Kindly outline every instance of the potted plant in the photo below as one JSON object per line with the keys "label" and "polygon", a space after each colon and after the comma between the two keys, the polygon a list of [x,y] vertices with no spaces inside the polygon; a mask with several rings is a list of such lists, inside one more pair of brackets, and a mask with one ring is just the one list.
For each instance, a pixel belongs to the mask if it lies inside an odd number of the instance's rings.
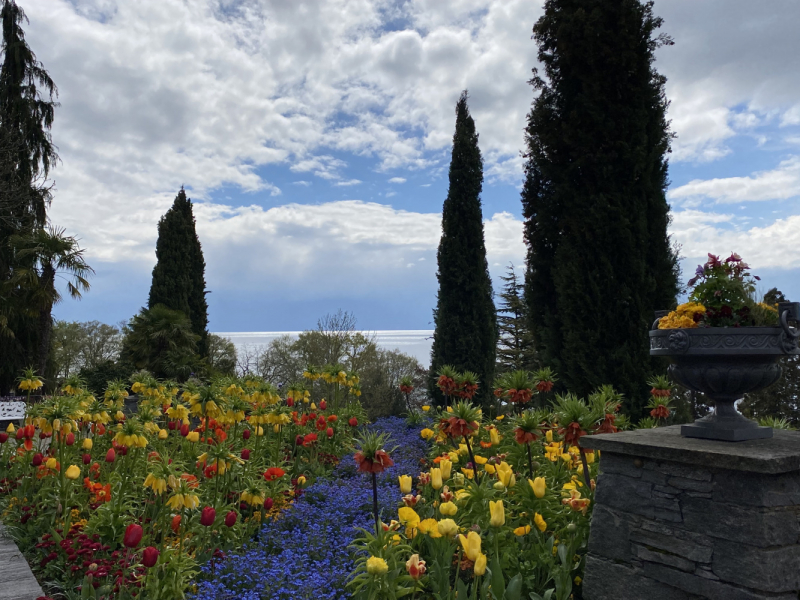
{"label": "potted plant", "polygon": [[673,379],[689,389],[702,392],[714,403],[714,410],[709,415],[681,428],[682,436],[729,441],[739,441],[772,437],[772,428],[762,427],[741,415],[734,405],[746,393],[758,391],[775,383],[782,376],[777,360],[781,355],[800,354],[800,330],[790,323],[800,321],[800,304],[789,302],[756,302],[754,298],[757,277],[750,275],[748,265],[735,253],[722,261],[711,253],[706,264],[698,266],[695,276],[688,283],[692,289],[687,302],[670,312],[659,312],[650,332],[650,353],[654,356],[665,356],[673,360],[668,372]]}

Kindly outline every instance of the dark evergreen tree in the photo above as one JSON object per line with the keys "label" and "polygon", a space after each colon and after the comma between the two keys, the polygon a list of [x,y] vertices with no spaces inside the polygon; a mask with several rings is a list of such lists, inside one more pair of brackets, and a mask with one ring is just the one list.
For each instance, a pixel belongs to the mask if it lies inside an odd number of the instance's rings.
{"label": "dark evergreen tree", "polygon": [[0,48],[0,203],[0,394],[8,392],[21,369],[35,364],[39,343],[38,326],[41,315],[29,298],[31,290],[22,285],[14,273],[21,268],[33,269],[35,257],[20,258],[11,240],[23,238],[46,224],[46,208],[51,198],[50,189],[45,183],[49,170],[58,158],[50,134],[55,108],[56,86],[27,44],[21,24],[27,20],[23,11],[13,0],[2,0],[0,11],[3,39]]}
{"label": "dark evergreen tree", "polygon": [[538,368],[533,340],[530,331],[524,297],[524,284],[511,264],[507,270],[506,275],[500,277],[504,284],[503,290],[499,295],[501,302],[497,309],[497,323],[499,335],[497,349],[497,371],[500,373],[518,370],[533,370]]}
{"label": "dark evergreen tree", "polygon": [[156,249],[157,263],[154,268],[148,303],[149,308],[161,304],[172,310],[180,311],[189,317],[193,331],[198,337],[198,351],[202,357],[207,355],[207,326],[208,322],[206,294],[204,274],[205,266],[201,245],[196,232],[191,200],[186,197],[185,191],[182,187],[172,206],[161,219],[158,226],[158,237]]}
{"label": "dark evergreen tree", "polygon": [[443,207],[442,234],[438,250],[438,274],[439,289],[434,317],[435,327],[432,351],[429,389],[435,401],[441,404],[445,401],[436,386],[437,371],[444,365],[451,365],[459,371],[472,371],[478,376],[480,387],[475,399],[486,406],[492,401],[492,385],[494,377],[497,334],[496,316],[485,248],[480,194],[482,189],[483,165],[474,122],[469,113],[466,90],[456,104],[456,122],[449,176],[449,191]]}
{"label": "dark evergreen tree", "polygon": [[642,416],[647,397],[647,381],[654,368],[648,353],[648,332],[655,310],[672,308],[678,288],[677,258],[666,229],[670,219],[665,194],[668,183],[666,158],[671,138],[666,117],[665,78],[654,68],[654,50],[672,40],[656,33],[663,21],[652,14],[652,3],[635,0],[546,0],[543,15],[533,28],[544,72],[542,78],[535,69],[531,84],[539,91],[527,119],[525,176],[522,198],[527,248],[526,295],[533,334],[542,364],[556,369],[563,387],[584,396],[601,384],[611,384],[625,395],[624,407],[634,421]]}

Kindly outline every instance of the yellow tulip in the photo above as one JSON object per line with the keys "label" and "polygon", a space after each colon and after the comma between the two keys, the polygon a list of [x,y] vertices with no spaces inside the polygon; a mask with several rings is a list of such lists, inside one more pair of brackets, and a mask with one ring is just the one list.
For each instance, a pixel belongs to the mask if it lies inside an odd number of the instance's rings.
{"label": "yellow tulip", "polygon": [[316,404],[312,402],[310,406],[311,410],[316,410],[317,408]]}
{"label": "yellow tulip", "polygon": [[425,428],[421,430],[420,434],[423,439],[428,440],[434,436],[435,432],[429,428]]}
{"label": "yellow tulip", "polygon": [[586,452],[584,455],[586,459],[587,464],[593,464],[595,461],[595,456],[594,452]]}
{"label": "yellow tulip", "polygon": [[431,484],[434,490],[439,490],[443,486],[442,473],[440,468],[432,468],[430,471],[431,480]]}
{"label": "yellow tulip", "polygon": [[451,501],[442,503],[439,507],[439,509],[442,514],[446,516],[452,516],[456,514],[458,509],[456,505]]}
{"label": "yellow tulip", "polygon": [[57,461],[55,458],[51,457],[52,458],[48,458],[45,464],[48,469],[55,469],[57,465]]}
{"label": "yellow tulip", "polygon": [[479,455],[475,455],[474,457],[477,464],[479,465],[483,465],[487,463],[488,459],[484,457]]}
{"label": "yellow tulip", "polygon": [[491,474],[495,474],[496,470],[495,466],[490,464],[486,464],[485,466],[484,464],[484,469],[487,473]]}
{"label": "yellow tulip", "polygon": [[481,576],[485,574],[487,565],[487,558],[485,554],[481,553],[477,558],[474,565],[473,569],[476,576]]}
{"label": "yellow tulip", "polygon": [[499,445],[500,441],[498,432],[496,428],[492,427],[490,431],[490,440],[493,445]]}
{"label": "yellow tulip", "polygon": [[378,576],[386,574],[388,571],[388,564],[384,559],[379,557],[371,556],[366,563],[367,572],[372,575],[378,575]]}
{"label": "yellow tulip", "polygon": [[302,475],[297,478],[297,483],[299,487],[300,487],[304,486],[307,480],[306,480],[305,476]]}
{"label": "yellow tulip", "polygon": [[85,438],[82,443],[82,448],[85,450],[91,450],[93,446],[93,442],[92,438]]}
{"label": "yellow tulip", "polygon": [[529,480],[528,481],[536,497],[540,499],[544,497],[546,489],[546,480],[542,477],[536,477],[533,481]]}
{"label": "yellow tulip", "polygon": [[441,471],[441,475],[443,480],[449,479],[451,475],[452,463],[449,459],[442,459],[439,464],[439,467]]}
{"label": "yellow tulip", "polygon": [[458,531],[458,527],[456,523],[451,519],[445,519],[438,521],[437,526],[438,533],[442,536],[447,537],[451,537],[455,536]]}
{"label": "yellow tulip", "polygon": [[463,456],[468,454],[468,449],[466,444],[459,444],[458,454]]}
{"label": "yellow tulip", "polygon": [[553,441],[553,431],[550,429],[546,431],[545,436],[546,440],[548,443],[552,443]]}
{"label": "yellow tulip", "polygon": [[9,424],[7,427],[6,432],[10,434],[14,434],[16,431],[16,430],[13,423],[9,423]]}
{"label": "yellow tulip", "polygon": [[449,405],[446,409],[448,413],[452,413],[453,411],[452,407],[449,407]]}
{"label": "yellow tulip", "polygon": [[514,534],[517,536],[522,536],[527,534],[530,533],[531,529],[530,525],[525,525],[514,529]]}
{"label": "yellow tulip", "polygon": [[461,471],[465,476],[471,480],[474,478],[474,473],[473,469],[462,468]]}
{"label": "yellow tulip", "polygon": [[501,421],[504,419],[505,415],[500,415],[496,417],[496,420]]}
{"label": "yellow tulip", "polygon": [[168,430],[164,429],[159,429],[158,436],[159,440],[163,440],[168,438]]}
{"label": "yellow tulip", "polygon": [[194,431],[190,432],[189,432],[185,439],[190,442],[195,443],[199,441],[199,432]]}
{"label": "yellow tulip", "polygon": [[80,477],[81,472],[79,467],[75,465],[72,465],[67,468],[65,475],[66,479],[74,480]]}
{"label": "yellow tulip", "polygon": [[424,412],[428,412],[431,408],[432,407],[428,405],[425,405],[421,407]]}
{"label": "yellow tulip", "polygon": [[502,500],[489,502],[490,514],[490,524],[494,527],[502,527],[505,523],[505,514],[503,502]]}
{"label": "yellow tulip", "polygon": [[459,540],[466,555],[469,560],[475,561],[481,553],[481,537],[476,531],[470,531],[467,536],[459,535]]}
{"label": "yellow tulip", "polygon": [[534,523],[538,529],[542,532],[546,531],[547,527],[547,524],[543,517],[538,513],[535,513],[534,519]]}
{"label": "yellow tulip", "polygon": [[459,462],[459,456],[457,452],[453,451],[452,451],[448,453],[449,460],[454,464],[455,464]]}
{"label": "yellow tulip", "polygon": [[401,475],[398,477],[400,490],[402,494],[407,494],[411,493],[412,485],[412,477],[407,475]]}
{"label": "yellow tulip", "polygon": [[412,529],[416,529],[420,524],[420,518],[418,514],[410,507],[405,506],[398,509],[398,513],[399,521],[405,526]]}

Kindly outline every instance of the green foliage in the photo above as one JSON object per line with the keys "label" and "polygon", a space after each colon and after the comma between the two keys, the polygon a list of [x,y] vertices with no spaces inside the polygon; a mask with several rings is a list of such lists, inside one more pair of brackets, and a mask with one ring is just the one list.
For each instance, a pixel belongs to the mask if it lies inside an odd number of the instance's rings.
{"label": "green foliage", "polygon": [[206,359],[212,371],[219,375],[234,375],[236,367],[236,349],[233,343],[229,339],[223,338],[214,334],[209,334],[208,339],[208,351]]}
{"label": "green foliage", "polygon": [[19,370],[30,364],[38,364],[42,359],[41,327],[42,319],[38,307],[33,305],[30,297],[32,290],[20,281],[11,281],[18,269],[33,269],[36,257],[19,257],[17,245],[12,240],[24,238],[47,224],[46,209],[52,197],[51,186],[46,185],[46,177],[58,158],[50,133],[55,112],[57,91],[55,84],[27,44],[22,26],[27,20],[23,9],[12,0],[3,0],[0,15],[2,34],[0,78],[0,395],[9,391]]}
{"label": "green foliage", "polygon": [[584,396],[601,383],[611,383],[625,395],[625,410],[637,418],[642,415],[647,381],[652,370],[647,333],[655,310],[674,307],[677,289],[677,260],[668,235],[669,207],[665,198],[670,137],[666,115],[665,78],[654,69],[654,51],[669,39],[655,34],[662,21],[653,15],[651,3],[596,0],[546,0],[543,14],[533,29],[544,73],[535,72],[531,83],[538,92],[527,120],[525,177],[522,200],[528,251],[525,295],[531,328],[541,363],[552,366],[562,377],[562,388]]}
{"label": "green foliage", "polygon": [[174,378],[184,382],[198,364],[197,345],[200,337],[193,333],[189,319],[184,313],[171,309],[159,304],[147,309],[142,309],[138,315],[134,316],[127,328],[122,349],[121,358],[138,369],[146,369],[159,378],[163,377]]}
{"label": "green foliage", "polygon": [[100,395],[106,388],[110,381],[121,379],[127,379],[132,374],[133,370],[131,366],[121,362],[109,360],[106,360],[81,369],[77,375],[86,382],[87,389],[94,395]]}
{"label": "green foliage", "polygon": [[205,266],[201,245],[196,231],[191,200],[186,197],[185,191],[182,187],[175,199],[173,205],[161,219],[158,226],[158,239],[156,249],[157,263],[154,268],[148,303],[148,309],[160,303],[173,310],[181,311],[189,317],[192,330],[198,337],[198,353],[202,356],[208,355],[208,314],[204,274]]}
{"label": "green foliage", "polygon": [[784,419],[796,426],[800,423],[800,356],[786,356],[780,358],[778,363],[782,371],[782,377],[773,385],[759,392],[746,394],[740,408],[741,412],[746,416],[760,420],[765,418]]}
{"label": "green foliage", "polygon": [[456,123],[450,167],[448,194],[443,206],[442,233],[437,256],[439,289],[434,317],[435,329],[432,350],[428,391],[436,404],[444,404],[444,397],[436,386],[436,379],[434,375],[442,365],[449,364],[459,371],[469,370],[477,375],[480,384],[475,400],[488,407],[492,401],[491,387],[494,377],[497,336],[496,314],[492,296],[492,288],[486,257],[480,196],[483,178],[483,166],[475,124],[469,113],[466,90],[456,104]]}
{"label": "green foliage", "polygon": [[534,369],[538,363],[524,299],[524,282],[518,277],[513,265],[509,265],[506,275],[499,276],[504,283],[503,291],[499,295],[500,303],[497,309],[498,342],[497,349],[497,365],[496,369],[499,373],[529,369]]}

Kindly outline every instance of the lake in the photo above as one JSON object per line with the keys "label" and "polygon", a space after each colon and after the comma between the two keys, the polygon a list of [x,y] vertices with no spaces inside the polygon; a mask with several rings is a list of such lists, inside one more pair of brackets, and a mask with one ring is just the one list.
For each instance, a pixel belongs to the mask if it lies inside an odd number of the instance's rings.
{"label": "lake", "polygon": [[[397,350],[417,358],[425,368],[429,365],[433,330],[384,330],[380,331],[366,331],[360,332],[368,336],[374,336],[378,346],[388,350]],[[231,340],[237,348],[246,345],[250,346],[267,345],[271,340],[284,335],[297,336],[302,332],[294,331],[284,332],[213,332],[217,335]]]}

